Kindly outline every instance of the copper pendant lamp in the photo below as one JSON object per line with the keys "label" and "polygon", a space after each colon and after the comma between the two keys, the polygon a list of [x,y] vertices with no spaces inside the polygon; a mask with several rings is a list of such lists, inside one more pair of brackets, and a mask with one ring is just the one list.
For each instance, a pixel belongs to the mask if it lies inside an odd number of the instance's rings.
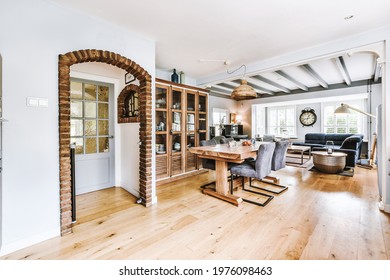
{"label": "copper pendant lamp", "polygon": [[244,67],[244,74],[242,80],[241,78],[241,83],[238,87],[234,88],[234,89],[231,95],[231,98],[237,101],[252,99],[257,98],[257,94],[253,88],[247,84],[247,80],[245,78],[246,71],[246,67],[247,66],[243,65],[237,69],[231,72],[227,71],[229,75],[230,74],[231,74],[243,67]]}

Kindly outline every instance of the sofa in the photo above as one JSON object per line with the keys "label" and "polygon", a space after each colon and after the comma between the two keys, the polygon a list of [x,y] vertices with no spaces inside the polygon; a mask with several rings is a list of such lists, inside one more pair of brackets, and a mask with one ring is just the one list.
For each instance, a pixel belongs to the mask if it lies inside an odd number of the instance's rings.
{"label": "sofa", "polygon": [[346,161],[346,166],[354,167],[360,157],[363,140],[364,135],[360,134],[346,134],[324,133],[306,133],[304,142],[293,142],[293,145],[302,146],[307,146],[311,147],[311,150],[325,150],[327,141],[334,141],[334,152],[343,152],[347,154]]}

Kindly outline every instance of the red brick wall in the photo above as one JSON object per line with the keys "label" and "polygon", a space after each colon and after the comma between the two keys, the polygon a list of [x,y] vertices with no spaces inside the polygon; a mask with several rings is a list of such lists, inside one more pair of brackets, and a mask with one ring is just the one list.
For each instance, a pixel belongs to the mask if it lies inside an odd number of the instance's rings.
{"label": "red brick wall", "polygon": [[59,56],[59,158],[60,190],[61,232],[62,235],[72,232],[72,213],[71,190],[70,140],[70,67],[74,64],[88,62],[100,62],[112,65],[122,69],[133,75],[140,82],[139,91],[139,116],[140,128],[139,135],[141,143],[140,149],[139,178],[140,195],[143,205],[147,207],[151,205],[152,199],[151,191],[152,177],[151,163],[152,159],[152,79],[146,70],[131,60],[118,54],[109,51],[95,50],[88,49],[70,52]]}

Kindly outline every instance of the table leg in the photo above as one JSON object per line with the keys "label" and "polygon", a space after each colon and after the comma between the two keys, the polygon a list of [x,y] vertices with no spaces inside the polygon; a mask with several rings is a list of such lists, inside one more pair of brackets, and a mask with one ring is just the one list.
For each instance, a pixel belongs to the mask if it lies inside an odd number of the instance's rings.
{"label": "table leg", "polygon": [[234,195],[229,194],[228,170],[228,164],[226,161],[222,160],[216,160],[216,189],[215,191],[211,189],[204,189],[203,192],[204,193],[215,197],[226,201],[232,203],[237,206],[242,202],[242,198],[239,197]]}

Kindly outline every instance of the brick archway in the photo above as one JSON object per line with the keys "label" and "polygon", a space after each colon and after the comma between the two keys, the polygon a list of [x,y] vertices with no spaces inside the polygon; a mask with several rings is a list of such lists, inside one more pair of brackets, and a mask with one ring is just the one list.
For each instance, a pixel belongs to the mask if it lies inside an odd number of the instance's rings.
{"label": "brick archway", "polygon": [[131,74],[139,81],[139,111],[140,125],[139,136],[141,143],[140,147],[139,182],[139,190],[143,205],[147,207],[151,205],[152,199],[152,168],[151,170],[152,160],[152,82],[151,77],[147,71],[133,61],[127,58],[115,53],[107,51],[87,49],[67,53],[59,56],[59,165],[60,187],[61,235],[71,233],[72,221],[71,182],[70,145],[70,67],[75,64],[89,62],[100,62],[112,65],[122,69]]}

